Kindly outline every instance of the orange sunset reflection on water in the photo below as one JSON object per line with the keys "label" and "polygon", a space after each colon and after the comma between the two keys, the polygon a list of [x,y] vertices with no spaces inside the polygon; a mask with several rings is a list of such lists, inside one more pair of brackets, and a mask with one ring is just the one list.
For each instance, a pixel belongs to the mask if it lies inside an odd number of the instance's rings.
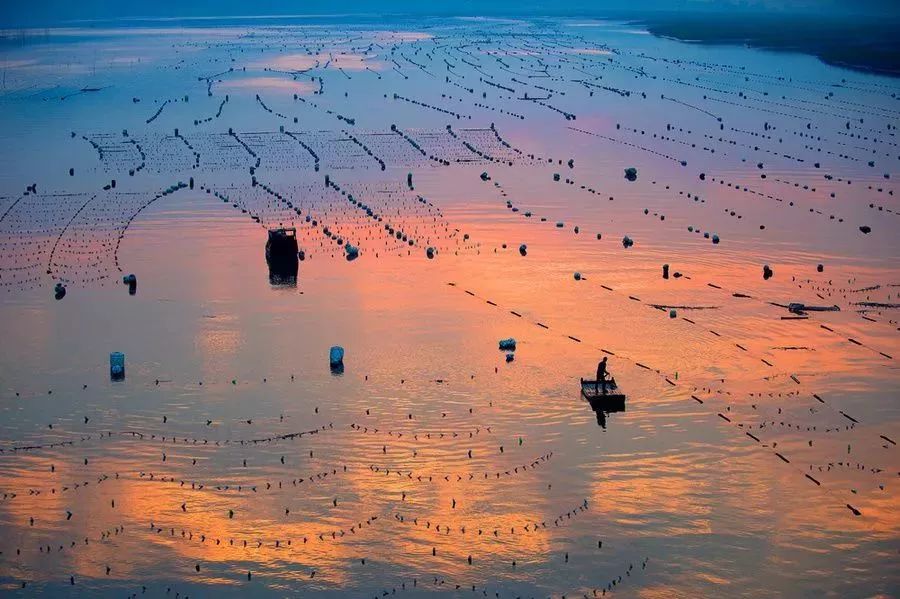
{"label": "orange sunset reflection on water", "polygon": [[[125,36],[87,29],[0,51],[9,93],[0,138],[0,322],[5,343],[0,363],[0,589],[11,596],[425,596],[436,592],[497,597],[895,595],[898,587],[898,388],[896,180],[891,154],[894,79],[820,64],[804,54],[773,55],[742,46],[717,48],[638,34],[612,23],[570,28],[568,21],[435,18],[414,22],[303,21],[134,31]],[[626,402],[592,407],[579,391],[605,355]],[[299,252],[266,259],[267,229],[294,228]],[[107,355],[125,353],[125,380],[110,381]],[[342,367],[329,367],[330,347],[345,348]]]}

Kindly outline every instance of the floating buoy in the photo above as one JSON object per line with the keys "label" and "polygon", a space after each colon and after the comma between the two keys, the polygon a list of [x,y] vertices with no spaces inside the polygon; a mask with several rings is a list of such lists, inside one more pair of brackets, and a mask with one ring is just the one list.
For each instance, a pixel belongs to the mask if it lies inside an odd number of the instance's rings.
{"label": "floating buoy", "polygon": [[329,354],[329,359],[331,367],[335,368],[336,367],[343,366],[343,360],[345,351],[343,347],[339,346],[331,346]]}
{"label": "floating buoy", "polygon": [[109,356],[110,366],[110,376],[112,380],[123,380],[125,375],[125,355],[121,352],[111,352]]}

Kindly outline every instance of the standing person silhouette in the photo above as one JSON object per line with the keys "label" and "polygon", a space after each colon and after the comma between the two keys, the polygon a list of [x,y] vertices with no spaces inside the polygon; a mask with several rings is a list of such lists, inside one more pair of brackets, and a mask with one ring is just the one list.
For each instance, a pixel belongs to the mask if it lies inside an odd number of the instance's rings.
{"label": "standing person silhouette", "polygon": [[598,364],[595,385],[595,392],[599,391],[600,387],[602,386],[604,396],[607,392],[606,382],[607,372],[607,357],[603,357],[601,361]]}

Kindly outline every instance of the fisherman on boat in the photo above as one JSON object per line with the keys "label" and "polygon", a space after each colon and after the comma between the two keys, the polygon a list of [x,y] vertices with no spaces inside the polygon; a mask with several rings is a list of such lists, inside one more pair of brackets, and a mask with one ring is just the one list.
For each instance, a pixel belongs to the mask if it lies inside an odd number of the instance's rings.
{"label": "fisherman on boat", "polygon": [[605,396],[607,392],[607,357],[604,356],[598,364],[595,385],[595,392],[599,391],[599,390],[602,385],[602,391]]}

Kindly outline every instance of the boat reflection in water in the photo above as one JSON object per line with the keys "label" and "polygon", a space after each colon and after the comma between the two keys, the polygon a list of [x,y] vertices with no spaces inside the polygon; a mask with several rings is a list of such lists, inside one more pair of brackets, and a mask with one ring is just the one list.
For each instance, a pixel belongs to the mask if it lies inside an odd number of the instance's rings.
{"label": "boat reflection in water", "polygon": [[581,388],[582,396],[589,404],[596,415],[598,425],[605,429],[607,415],[625,411],[626,395],[611,376],[604,384],[598,384],[596,381],[581,379]]}
{"label": "boat reflection in water", "polygon": [[299,266],[298,247],[295,228],[269,229],[265,252],[269,271],[269,281],[271,285],[276,286],[295,287],[297,283],[297,278]]}
{"label": "boat reflection in water", "polygon": [[605,429],[606,429],[606,424],[607,416],[612,413],[621,412],[625,411],[625,404],[615,405],[603,405],[602,403],[592,402],[589,401],[592,410],[595,412],[598,425]]}
{"label": "boat reflection in water", "polygon": [[299,266],[297,257],[295,256],[292,261],[269,261],[269,281],[272,286],[291,287],[296,287]]}

